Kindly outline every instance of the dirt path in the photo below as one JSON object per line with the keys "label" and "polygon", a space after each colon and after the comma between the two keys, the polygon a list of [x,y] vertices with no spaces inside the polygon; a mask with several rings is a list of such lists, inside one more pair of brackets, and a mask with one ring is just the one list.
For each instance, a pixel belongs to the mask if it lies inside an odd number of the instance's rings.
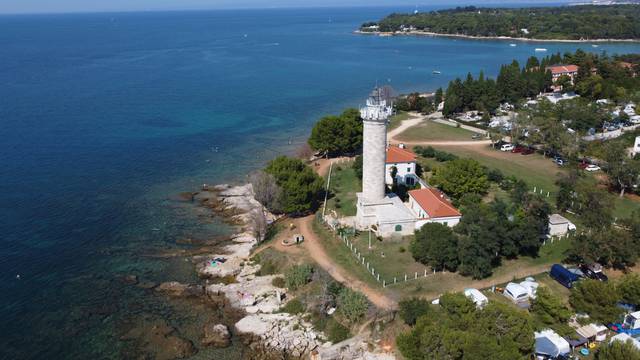
{"label": "dirt path", "polygon": [[[421,145],[426,146],[430,145],[435,146],[464,146],[487,145],[491,144],[491,140],[461,141],[402,141],[397,139],[398,136],[410,128],[416,126],[425,121],[429,121],[441,119],[442,115],[440,113],[436,113],[425,116],[414,113],[409,114],[414,117],[403,121],[401,125],[394,129],[388,132],[387,136],[388,142],[396,144],[399,143],[403,143],[407,145],[414,145],[412,146]],[[462,126],[465,128],[473,129],[472,131],[480,132],[485,130],[472,128],[467,126]]]}
{"label": "dirt path", "polygon": [[324,248],[320,243],[321,241],[312,229],[312,224],[314,220],[314,216],[308,216],[306,217],[294,220],[298,231],[303,235],[305,239],[303,245],[308,251],[311,258],[337,281],[353,289],[361,292],[375,305],[380,308],[389,310],[397,308],[397,303],[378,290],[373,288],[354,277],[341,267],[333,262],[326,252]]}

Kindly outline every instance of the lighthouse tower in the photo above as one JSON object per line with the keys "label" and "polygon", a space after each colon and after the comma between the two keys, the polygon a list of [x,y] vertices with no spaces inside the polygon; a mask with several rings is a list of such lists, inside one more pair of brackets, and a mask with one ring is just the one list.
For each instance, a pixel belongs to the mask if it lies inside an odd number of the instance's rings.
{"label": "lighthouse tower", "polygon": [[387,128],[388,119],[391,114],[392,108],[388,106],[380,88],[375,88],[367,100],[365,107],[361,109],[361,116],[363,120],[363,178],[362,201],[366,204],[373,204],[380,203],[385,198],[385,171]]}

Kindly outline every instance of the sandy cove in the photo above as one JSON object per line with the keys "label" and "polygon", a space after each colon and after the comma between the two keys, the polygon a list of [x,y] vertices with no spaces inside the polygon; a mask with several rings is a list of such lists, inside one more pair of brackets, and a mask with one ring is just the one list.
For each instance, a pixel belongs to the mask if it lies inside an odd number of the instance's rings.
{"label": "sandy cove", "polygon": [[442,37],[457,38],[477,40],[495,40],[508,41],[529,42],[552,43],[611,43],[615,42],[626,43],[635,43],[640,42],[640,39],[580,39],[576,40],[568,39],[542,39],[517,37],[499,36],[476,36],[460,34],[447,34],[423,31],[395,32],[371,32],[356,30],[354,34],[365,35],[390,36],[419,36]]}

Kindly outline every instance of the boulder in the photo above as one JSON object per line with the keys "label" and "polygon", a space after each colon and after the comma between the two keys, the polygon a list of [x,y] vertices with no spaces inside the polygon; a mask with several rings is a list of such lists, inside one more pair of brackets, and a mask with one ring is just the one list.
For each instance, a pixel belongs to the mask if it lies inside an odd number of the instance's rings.
{"label": "boulder", "polygon": [[202,341],[202,346],[225,347],[229,346],[231,337],[230,333],[228,329],[225,325],[221,324],[206,324],[204,327],[204,335]]}

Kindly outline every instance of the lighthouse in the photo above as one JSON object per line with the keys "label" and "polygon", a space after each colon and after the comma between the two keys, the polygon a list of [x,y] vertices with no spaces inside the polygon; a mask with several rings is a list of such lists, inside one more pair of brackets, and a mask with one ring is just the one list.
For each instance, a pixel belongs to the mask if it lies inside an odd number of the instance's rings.
{"label": "lighthouse", "polygon": [[388,102],[383,88],[375,88],[368,98],[365,105],[360,112],[363,123],[363,141],[362,192],[357,194],[357,211],[355,225],[359,230],[370,230],[383,237],[396,235],[400,236],[412,234],[415,228],[416,219],[410,210],[406,207],[398,196],[392,193],[386,194],[385,178],[387,149],[387,128],[388,120],[392,113],[392,108]]}
{"label": "lighthouse", "polygon": [[392,110],[383,95],[381,88],[375,88],[366,101],[366,106],[361,109],[361,117],[363,121],[363,178],[362,199],[365,204],[374,204],[379,203],[384,200],[385,194],[385,167],[387,136],[387,126]]}

